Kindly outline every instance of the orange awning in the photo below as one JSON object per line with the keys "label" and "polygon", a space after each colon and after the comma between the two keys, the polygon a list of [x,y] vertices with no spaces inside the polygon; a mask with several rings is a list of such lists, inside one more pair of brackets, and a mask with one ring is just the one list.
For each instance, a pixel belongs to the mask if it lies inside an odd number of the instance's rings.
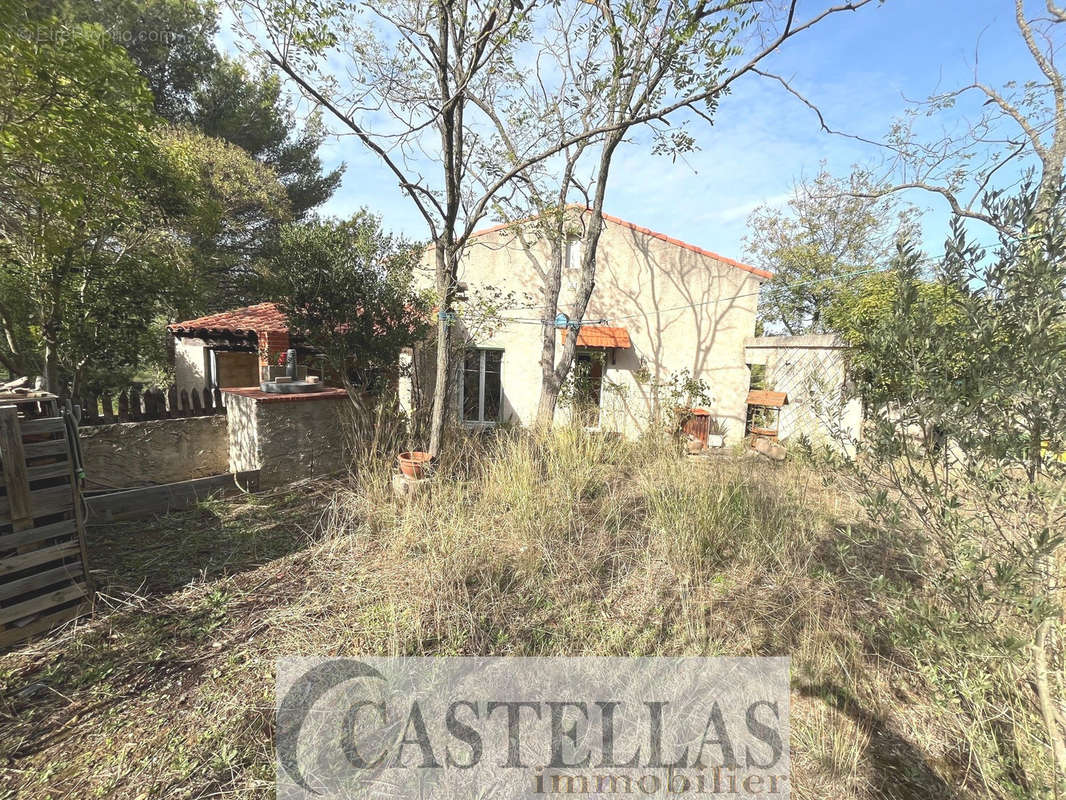
{"label": "orange awning", "polygon": [[[631,346],[630,338],[627,330],[623,327],[615,327],[595,325],[579,327],[577,346],[582,347],[627,349]],[[568,330],[564,328],[561,332],[561,340],[565,342]]]}
{"label": "orange awning", "polygon": [[747,404],[759,406],[780,408],[788,403],[787,394],[783,392],[779,392],[764,390],[750,390],[747,399]]}

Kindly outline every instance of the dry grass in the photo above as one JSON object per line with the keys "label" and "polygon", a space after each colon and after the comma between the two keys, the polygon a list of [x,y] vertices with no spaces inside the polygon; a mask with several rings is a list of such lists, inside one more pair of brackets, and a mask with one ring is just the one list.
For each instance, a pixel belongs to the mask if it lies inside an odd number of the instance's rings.
{"label": "dry grass", "polygon": [[876,532],[863,527],[847,491],[831,477],[794,463],[781,467],[737,457],[696,465],[659,443],[626,444],[563,428],[546,439],[515,433],[461,447],[449,455],[431,495],[400,503],[391,496],[388,464],[369,464],[347,482],[295,486],[281,493],[208,507],[147,526],[117,526],[92,543],[113,607],[73,630],[0,658],[0,785],[21,797],[266,797],[272,795],[273,659],[289,654],[548,655],[791,655],[793,659],[792,750],[795,794],[807,798],[1006,796],[994,782],[986,791],[966,749],[966,722],[933,703],[922,679],[884,633],[895,612],[892,598],[913,589],[914,574]]}

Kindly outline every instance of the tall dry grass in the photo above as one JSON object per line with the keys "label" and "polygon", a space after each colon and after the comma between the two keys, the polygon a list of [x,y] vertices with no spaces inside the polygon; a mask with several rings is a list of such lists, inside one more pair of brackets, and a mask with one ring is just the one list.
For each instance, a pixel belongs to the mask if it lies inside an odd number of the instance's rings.
{"label": "tall dry grass", "polygon": [[[736,452],[715,460],[687,460],[668,437],[629,442],[562,426],[547,434],[503,430],[488,438],[455,436],[429,492],[404,500],[392,495],[392,460],[365,458],[345,482],[305,484],[234,509],[231,534],[255,536],[260,520],[276,520],[282,509],[307,536],[305,544],[254,569],[200,583],[93,622],[85,630],[0,663],[0,684],[54,688],[43,700],[11,700],[9,738],[24,752],[0,781],[21,783],[26,797],[78,796],[269,797],[273,772],[271,733],[274,658],[291,655],[791,655],[793,793],[800,798],[1011,796],[1014,779],[975,762],[968,738],[974,720],[942,703],[891,636],[898,598],[923,589],[912,548],[865,526],[850,489],[829,471],[795,463],[777,465]],[[103,700],[81,711],[64,700],[87,690]],[[41,722],[78,735],[42,736]],[[1019,715],[1010,736],[1025,736],[1026,715]]]}

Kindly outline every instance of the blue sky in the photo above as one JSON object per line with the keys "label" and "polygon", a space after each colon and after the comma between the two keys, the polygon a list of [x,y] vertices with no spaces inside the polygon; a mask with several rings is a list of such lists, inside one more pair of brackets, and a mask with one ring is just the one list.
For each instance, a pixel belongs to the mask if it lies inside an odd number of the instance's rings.
{"label": "blue sky", "polygon": [[[721,104],[713,127],[698,121],[692,128],[702,149],[681,163],[653,155],[639,142],[626,146],[615,159],[605,211],[736,259],[745,257],[744,238],[748,213],[760,203],[783,204],[796,180],[816,174],[823,160],[834,173],[846,174],[852,164],[877,165],[884,157],[878,148],[820,132],[815,115],[777,85],[753,75],[742,79]],[[911,100],[972,81],[976,52],[981,79],[994,85],[1030,77],[1034,68],[1014,25],[1013,4],[1005,0],[888,0],[882,5],[834,16],[791,42],[764,64],[767,69],[783,75],[820,107],[831,127],[880,140]],[[343,184],[322,212],[344,217],[364,205],[381,214],[387,227],[417,239],[427,238],[426,227],[387,171],[353,138],[330,139],[322,150],[327,164],[347,163]],[[924,243],[929,251],[938,253],[948,215],[941,200],[915,191],[907,198],[927,211],[923,219]],[[825,1],[800,3],[807,15],[824,6]],[[926,123],[932,126],[953,123],[948,115]]]}

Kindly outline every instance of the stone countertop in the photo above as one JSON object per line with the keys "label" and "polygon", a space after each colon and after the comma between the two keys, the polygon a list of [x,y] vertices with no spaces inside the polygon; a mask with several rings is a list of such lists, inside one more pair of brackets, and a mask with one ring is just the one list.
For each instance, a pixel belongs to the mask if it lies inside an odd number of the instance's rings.
{"label": "stone countertop", "polygon": [[254,400],[257,403],[274,403],[303,402],[319,400],[347,398],[347,393],[344,389],[330,387],[314,392],[284,394],[263,392],[259,387],[249,387],[245,388],[224,388],[220,391],[224,393],[237,395]]}

